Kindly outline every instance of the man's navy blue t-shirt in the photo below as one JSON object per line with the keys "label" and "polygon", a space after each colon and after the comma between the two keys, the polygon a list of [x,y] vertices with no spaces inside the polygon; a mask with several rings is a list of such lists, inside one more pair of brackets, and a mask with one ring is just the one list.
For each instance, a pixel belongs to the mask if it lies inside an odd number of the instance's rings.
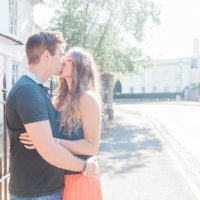
{"label": "man's navy blue t-shirt", "polygon": [[21,132],[26,132],[24,125],[25,124],[46,120],[49,120],[52,129],[53,137],[59,137],[59,132],[58,130],[56,113],[50,100],[47,92],[42,84],[38,84],[31,79],[27,76],[22,76],[16,83],[13,87],[9,93],[6,103],[6,115],[9,134],[10,140],[10,178],[9,187],[10,193],[17,196],[28,197],[41,196],[53,193],[57,191],[63,187],[64,181],[63,179],[64,175],[64,171],[48,163],[40,156],[36,150],[29,150],[24,147],[22,143],[20,143],[19,136]]}

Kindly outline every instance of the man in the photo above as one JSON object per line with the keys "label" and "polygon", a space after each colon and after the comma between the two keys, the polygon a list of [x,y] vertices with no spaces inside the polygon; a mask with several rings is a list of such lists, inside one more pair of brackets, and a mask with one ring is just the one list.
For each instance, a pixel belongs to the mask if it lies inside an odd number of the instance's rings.
{"label": "man", "polygon": [[[10,139],[10,178],[9,189],[11,196],[11,200],[60,200],[63,184],[63,177],[64,173],[62,169],[77,171],[89,170],[91,168],[95,169],[95,163],[87,163],[71,154],[71,153],[55,142],[52,136],[59,137],[55,111],[52,105],[47,92],[43,84],[51,75],[59,75],[62,69],[63,63],[63,47],[64,41],[61,34],[57,32],[41,32],[33,35],[29,38],[26,44],[26,51],[29,67],[29,73],[21,77],[12,88],[8,96],[6,104],[6,110],[7,122]],[[33,143],[36,150],[27,150],[21,142],[20,144],[19,136],[23,132],[27,132]]]}

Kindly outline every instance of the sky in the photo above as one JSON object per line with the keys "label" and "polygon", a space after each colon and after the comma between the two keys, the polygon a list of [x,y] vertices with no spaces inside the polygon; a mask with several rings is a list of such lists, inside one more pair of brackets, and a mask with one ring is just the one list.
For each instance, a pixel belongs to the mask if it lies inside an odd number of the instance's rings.
{"label": "sky", "polygon": [[[200,29],[200,0],[151,0],[158,4],[161,8],[161,12],[160,19],[161,23],[160,26],[154,27],[147,32],[147,36],[143,44],[143,48],[145,52],[149,55],[154,58],[166,58],[179,57],[192,56],[194,39],[195,37],[199,37]],[[53,15],[53,6],[49,9],[45,6],[37,5],[34,10],[34,14],[35,20],[37,24],[43,26],[48,23]],[[52,0],[44,0],[48,3],[52,3]]]}
{"label": "sky", "polygon": [[48,24],[50,19],[53,17],[54,13],[53,1],[51,0],[42,0],[49,6],[47,6],[44,4],[36,4],[36,6],[34,6],[34,20],[36,23],[37,24],[41,26],[42,27],[46,26],[46,24]]}
{"label": "sky", "polygon": [[200,0],[157,0],[156,2],[161,5],[161,13],[160,18],[161,24],[157,27],[152,30],[145,46],[148,53],[154,57],[165,57],[163,58],[177,57],[192,56],[194,39],[195,37],[199,37],[200,29]]}

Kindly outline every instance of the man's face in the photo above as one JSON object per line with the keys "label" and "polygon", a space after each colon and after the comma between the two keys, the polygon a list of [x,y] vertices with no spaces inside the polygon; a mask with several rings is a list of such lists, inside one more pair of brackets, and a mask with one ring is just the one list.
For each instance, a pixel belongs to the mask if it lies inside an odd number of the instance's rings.
{"label": "man's face", "polygon": [[51,67],[52,75],[60,75],[61,72],[64,64],[64,47],[62,45],[58,45],[56,51],[55,50],[55,55],[51,56],[51,64],[50,62]]}
{"label": "man's face", "polygon": [[68,53],[67,53],[64,60],[65,65],[64,66],[61,74],[60,75],[61,78],[65,78],[72,77],[73,71],[72,73],[73,69],[73,61],[72,56]]}

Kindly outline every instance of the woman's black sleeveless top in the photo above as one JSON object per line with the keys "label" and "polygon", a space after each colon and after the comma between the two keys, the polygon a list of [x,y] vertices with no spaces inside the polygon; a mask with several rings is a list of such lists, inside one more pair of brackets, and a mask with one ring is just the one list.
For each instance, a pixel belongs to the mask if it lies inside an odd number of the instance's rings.
{"label": "woman's black sleeveless top", "polygon": [[[70,134],[69,135],[64,127],[59,129],[61,133],[61,135],[60,133],[61,139],[70,140],[79,140],[84,138],[84,135],[83,128],[81,127],[78,128]],[[88,158],[92,156],[90,155],[74,155],[84,160],[88,159]],[[80,174],[80,172],[77,172],[66,170],[65,171],[66,176],[68,174]],[[60,120],[60,115],[58,112],[58,124]]]}

